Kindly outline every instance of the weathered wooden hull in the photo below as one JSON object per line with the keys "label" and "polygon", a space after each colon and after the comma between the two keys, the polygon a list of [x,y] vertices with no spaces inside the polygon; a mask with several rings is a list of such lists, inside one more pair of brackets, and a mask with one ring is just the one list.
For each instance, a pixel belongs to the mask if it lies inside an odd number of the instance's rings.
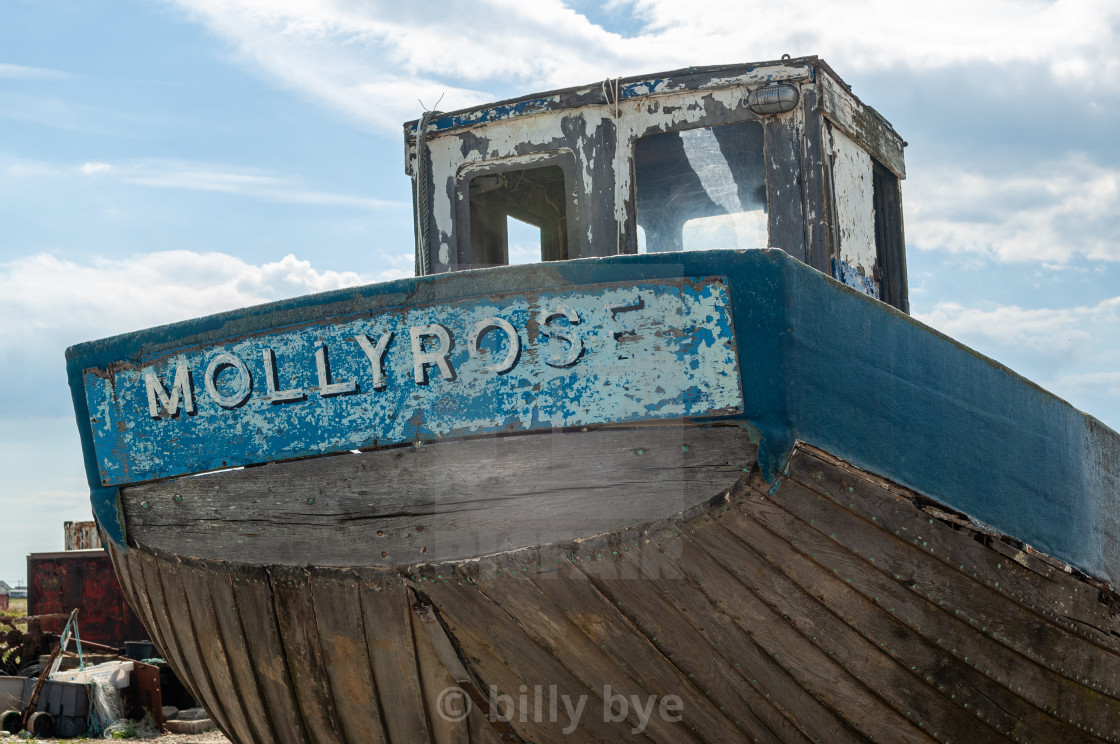
{"label": "weathered wooden hull", "polygon": [[[913,493],[800,444],[776,485],[767,485],[754,469],[689,513],[560,544],[502,552],[482,559],[358,567],[262,565],[177,554],[144,544],[145,528],[130,518],[131,550],[110,547],[126,592],[165,655],[226,733],[239,742],[495,742],[499,741],[824,742],[1116,741],[1120,734],[1120,628],[1110,594],[1055,562],[1012,540],[991,535]],[[495,697],[513,732],[494,726],[477,703],[465,720],[454,721],[463,701],[450,667],[460,663],[484,697],[507,695],[518,709]],[[679,696],[679,717],[634,714],[619,722],[617,695],[643,702]],[[562,699],[587,701],[575,727]],[[450,639],[457,660],[441,658],[440,639]],[[440,625],[429,629],[421,617],[429,605]]]}
{"label": "weathered wooden hull", "polygon": [[[711,251],[562,262],[377,285],[250,309],[74,347],[68,361],[94,511],[130,600],[171,663],[228,734],[239,742],[694,741],[1075,741],[1120,739],[1120,649],[1114,588],[1120,573],[1120,436],[1002,367],[776,251]],[[483,352],[480,339],[491,332],[503,343]]]}

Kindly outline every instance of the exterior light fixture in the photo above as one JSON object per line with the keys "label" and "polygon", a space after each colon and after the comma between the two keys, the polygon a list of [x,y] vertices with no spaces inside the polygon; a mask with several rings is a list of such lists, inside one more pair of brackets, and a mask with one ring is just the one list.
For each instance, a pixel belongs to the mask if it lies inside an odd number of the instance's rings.
{"label": "exterior light fixture", "polygon": [[750,91],[746,100],[747,107],[754,113],[761,115],[782,113],[790,111],[796,107],[799,101],[799,89],[791,84],[773,84]]}

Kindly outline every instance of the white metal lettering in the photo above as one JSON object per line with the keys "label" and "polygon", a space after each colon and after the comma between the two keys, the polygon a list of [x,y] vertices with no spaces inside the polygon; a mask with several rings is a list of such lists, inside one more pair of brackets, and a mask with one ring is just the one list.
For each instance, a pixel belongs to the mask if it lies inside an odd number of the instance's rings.
{"label": "white metal lettering", "polygon": [[296,388],[285,390],[278,390],[277,371],[274,352],[271,348],[264,348],[263,353],[263,359],[265,370],[267,397],[271,403],[276,404],[301,400],[305,399],[306,394],[302,388]]}
{"label": "white metal lettering", "polygon": [[194,414],[193,391],[189,367],[186,361],[181,358],[177,360],[174,380],[170,393],[165,389],[153,369],[146,369],[143,374],[146,387],[149,406],[149,412],[152,418],[161,418],[160,407],[171,417],[177,416],[181,403],[184,410],[189,414]]}
{"label": "white metal lettering", "polygon": [[381,390],[386,387],[383,362],[388,345],[394,334],[390,331],[386,331],[380,336],[376,345],[371,344],[369,339],[365,334],[356,335],[355,339],[364,351],[370,363],[373,379],[373,388]]}
{"label": "white metal lettering", "polygon": [[485,369],[501,374],[509,371],[514,367],[520,354],[520,339],[515,328],[506,320],[496,317],[488,317],[479,321],[472,330],[468,338],[468,351],[471,357],[477,357],[481,352],[479,345],[481,339],[489,330],[498,329],[505,333],[507,337],[507,352],[504,359],[493,364],[485,365]]}
{"label": "white metal lettering", "polygon": [[329,397],[357,392],[357,385],[355,381],[351,381],[332,383],[326,346],[324,345],[318,348],[315,353],[317,375],[321,396]]}
{"label": "white metal lettering", "polygon": [[559,368],[568,367],[576,363],[583,354],[584,346],[582,339],[573,331],[550,325],[552,321],[558,318],[566,318],[569,323],[573,325],[580,323],[579,313],[565,305],[559,305],[545,315],[541,327],[541,334],[568,342],[569,346],[566,354],[562,355],[554,354],[545,360],[548,365]]}
{"label": "white metal lettering", "polygon": [[[414,381],[418,384],[428,384],[426,366],[438,366],[444,380],[455,380],[455,374],[448,360],[452,345],[452,338],[447,328],[440,324],[432,324],[420,326],[410,326],[410,330],[414,371]],[[431,349],[425,351],[423,341],[425,337],[438,339],[438,345]]]}
{"label": "white metal lettering", "polygon": [[[205,386],[212,399],[221,406],[225,408],[236,408],[246,401],[251,391],[252,381],[250,373],[243,361],[238,357],[228,352],[223,352],[216,355],[211,361],[207,368],[205,376]],[[227,395],[218,390],[216,382],[218,373],[227,368],[231,368],[237,373],[238,382],[232,393]]]}

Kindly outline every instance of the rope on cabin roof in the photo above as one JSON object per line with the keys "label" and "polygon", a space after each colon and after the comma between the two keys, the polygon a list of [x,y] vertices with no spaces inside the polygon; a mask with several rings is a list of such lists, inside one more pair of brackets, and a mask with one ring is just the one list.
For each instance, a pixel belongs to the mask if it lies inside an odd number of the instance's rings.
{"label": "rope on cabin roof", "polygon": [[417,245],[415,269],[417,275],[424,276],[431,274],[430,239],[430,221],[428,205],[429,197],[429,161],[427,146],[426,130],[430,121],[438,113],[436,109],[443,97],[442,93],[432,109],[428,109],[422,102],[418,100],[424,111],[417,123],[415,136],[416,142],[416,165],[414,175],[416,189],[415,214],[417,229]]}

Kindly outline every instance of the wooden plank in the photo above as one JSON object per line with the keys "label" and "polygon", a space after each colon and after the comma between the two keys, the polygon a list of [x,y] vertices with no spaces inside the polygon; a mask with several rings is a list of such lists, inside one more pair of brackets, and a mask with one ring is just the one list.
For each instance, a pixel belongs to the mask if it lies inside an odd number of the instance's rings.
{"label": "wooden plank", "polygon": [[252,657],[238,610],[238,598],[233,589],[233,580],[224,562],[197,559],[193,564],[203,571],[211,601],[217,635],[221,640],[228,663],[231,679],[247,723],[256,738],[264,742],[291,742],[291,737],[278,733],[264,703],[266,697],[256,675]]}
{"label": "wooden plank", "polygon": [[288,671],[287,660],[274,608],[270,579],[264,567],[235,564],[226,564],[233,587],[234,608],[243,631],[249,663],[260,690],[260,703],[270,721],[278,744],[305,744],[309,741],[293,690],[294,686]]}
{"label": "wooden plank", "polygon": [[[754,643],[727,615],[717,609],[690,583],[671,577],[671,572],[655,564],[671,561],[663,548],[649,548],[625,550],[618,560],[624,565],[615,576],[603,576],[601,571],[589,576],[645,634],[663,656],[669,657],[688,674],[695,674],[711,693],[714,701],[731,712],[735,725],[747,731],[764,729],[780,741],[805,741],[854,742],[863,740],[800,686],[792,683],[785,671]],[[761,741],[761,735],[749,737],[751,741]]]}
{"label": "wooden plank", "polygon": [[[891,706],[892,698],[865,686],[863,680],[835,659],[836,648],[823,648],[802,632],[778,606],[760,596],[746,581],[748,576],[767,573],[769,568],[761,565],[743,548],[721,555],[718,561],[694,543],[705,539],[704,531],[718,531],[719,527],[710,523],[691,525],[677,562],[686,576],[700,588],[713,604],[717,604],[757,643],[782,664],[794,679],[855,728],[877,741],[932,742],[931,734],[914,725],[899,725],[907,721],[904,711],[901,715]],[[742,566],[737,575],[730,566]]]}
{"label": "wooden plank", "polygon": [[[543,575],[540,582],[531,580],[526,563],[534,559],[528,555],[500,557],[483,565],[484,572],[477,582],[483,592],[513,618],[533,642],[563,662],[586,688],[598,696],[597,707],[607,710],[608,687],[611,700],[617,695],[628,701],[638,700],[645,704],[652,696],[657,704],[667,695],[678,694],[684,699],[683,721],[667,721],[655,714],[643,722],[628,702],[626,725],[657,741],[672,742],[703,741],[703,736],[695,731],[696,721],[708,723],[712,713],[710,706],[693,688],[684,692],[666,683],[663,675],[650,676],[641,659],[632,654],[619,658],[589,635],[589,627],[600,628],[620,618],[577,570],[573,576],[588,592],[580,596],[565,590],[575,582],[567,567]],[[644,639],[639,639],[641,653],[656,652]],[[556,592],[564,598],[562,604],[548,593]],[[674,683],[682,682],[681,677],[669,671]],[[613,710],[621,715],[622,707],[620,703]],[[724,728],[731,722],[723,719]],[[613,617],[602,617],[606,611]]]}
{"label": "wooden plank", "polygon": [[577,538],[671,516],[724,492],[755,459],[756,448],[741,427],[663,427],[659,426],[456,441],[295,462],[121,489],[131,533],[149,544],[175,553],[271,565],[386,566],[464,558]]}
{"label": "wooden plank", "polygon": [[[1074,730],[1064,725],[1073,707],[1080,712],[1079,725],[1086,730],[1105,730],[1120,718],[1116,706],[1100,705],[1108,699],[1099,693],[1089,694],[1021,657],[1014,649],[1003,648],[960,618],[942,611],[936,604],[909,589],[860,554],[837,545],[766,498],[746,499],[740,508],[753,519],[720,521],[741,540],[768,554],[776,566],[805,591],[827,604],[834,614],[915,675],[912,684],[920,695],[942,699],[941,707],[930,707],[935,723],[947,708],[968,706],[964,712],[971,722],[978,713],[984,722],[1023,737],[1055,741],[1077,736]],[[817,524],[827,523],[827,513],[817,512]],[[1052,709],[1066,712],[1060,719],[1050,716]]]}
{"label": "wooden plank", "polygon": [[388,739],[392,742],[414,741],[420,744],[428,744],[431,740],[426,714],[421,704],[422,696],[414,652],[408,594],[398,573],[380,570],[359,568],[354,570],[361,584],[360,597],[364,635],[375,681],[376,701]]}
{"label": "wooden plank", "polygon": [[188,656],[185,649],[186,639],[180,638],[170,620],[169,613],[170,609],[157,566],[157,558],[151,553],[138,549],[132,549],[129,553],[129,561],[139,567],[137,588],[142,610],[159,633],[164,642],[161,650],[167,654],[166,659],[195,700],[203,705],[211,694],[203,670],[193,663],[194,659]]}
{"label": "wooden plank", "polygon": [[324,656],[317,637],[315,611],[309,586],[310,578],[308,570],[291,567],[273,566],[268,569],[274,609],[287,668],[297,706],[309,739],[313,741],[344,741]]}
{"label": "wooden plank", "polygon": [[374,703],[377,694],[364,634],[359,582],[357,576],[345,569],[319,567],[311,569],[308,586],[314,607],[315,626],[334,705],[345,740],[351,744],[384,744],[387,740],[378,708]]}
{"label": "wooden plank", "polygon": [[[846,509],[831,510],[827,534],[836,534],[835,543],[848,548],[858,546],[862,555],[926,598],[936,602],[946,611],[960,614],[983,632],[1036,662],[1085,686],[1115,696],[1120,688],[1120,668],[1113,653],[1102,653],[1102,649],[1088,639],[1075,635],[1080,628],[1075,624],[1060,625],[1044,613],[1036,615],[1028,607],[1003,593],[996,586],[998,579],[985,581],[978,575],[969,575],[953,562],[958,546],[971,551],[973,540],[937,541],[942,532],[926,518],[919,529],[905,533],[902,527],[883,533],[890,541],[860,545],[861,524],[867,521]],[[817,512],[810,510],[813,498],[831,498],[792,484],[785,495],[780,488],[773,498],[782,506],[806,522],[812,522]],[[854,504],[855,484],[842,488],[850,503]],[[948,560],[921,560],[939,554]],[[897,545],[905,546],[905,550],[898,550]]]}
{"label": "wooden plank", "polygon": [[198,580],[194,569],[183,566],[179,559],[165,559],[157,562],[172,630],[180,641],[180,650],[187,665],[194,670],[203,698],[199,701],[206,710],[208,715],[222,731],[246,743],[254,741],[245,727],[236,692],[230,680],[228,667],[218,639],[213,636],[212,613],[209,609],[211,602],[204,583]]}
{"label": "wooden plank", "polygon": [[769,246],[780,248],[804,263],[810,263],[810,252],[806,241],[804,193],[800,182],[802,178],[802,109],[787,114],[764,117],[766,181],[768,207]]}
{"label": "wooden plank", "polygon": [[[681,721],[668,730],[683,729],[700,741],[737,741],[745,737],[762,742],[778,741],[767,729],[735,723],[716,701],[711,699],[711,689],[706,678],[707,664],[694,667],[700,679],[684,669],[688,661],[667,658],[597,586],[576,564],[567,564],[555,573],[543,574],[534,582],[543,594],[551,600],[552,606],[542,605],[543,612],[560,613],[591,642],[588,654],[602,657],[606,665],[603,681],[617,681],[622,686],[623,671],[637,684],[641,701],[652,699],[659,703],[671,694],[682,702]],[[675,735],[685,740],[677,730]],[[586,622],[593,617],[596,622]]]}
{"label": "wooden plank", "polygon": [[843,86],[835,77],[820,69],[816,80],[820,89],[821,106],[825,114],[851,137],[857,140],[879,161],[900,179],[906,178],[903,141],[890,125],[872,108],[864,105]]}
{"label": "wooden plank", "polygon": [[135,560],[130,561],[128,556],[112,541],[106,540],[104,546],[109,555],[117,577],[126,600],[140,619],[160,654],[165,660],[169,657],[159,628],[153,620],[145,591],[142,584],[141,568]]}
{"label": "wooden plank", "polygon": [[[937,734],[955,739],[972,734],[979,720],[994,730],[987,735],[1032,738],[1054,728],[1054,723],[1006,689],[1008,678],[999,683],[924,637],[918,629],[926,623],[921,597],[896,605],[861,596],[847,583],[853,580],[845,565],[837,563],[836,549],[814,544],[818,563],[791,548],[781,537],[768,533],[758,521],[740,518],[741,513],[719,521],[735,538],[767,556],[766,560],[780,570],[768,573],[768,581],[758,587],[763,597],[781,597],[784,610],[831,648],[844,649],[836,654],[842,659],[854,654],[853,638],[860,638],[867,651],[862,673],[867,682],[890,692],[901,709],[918,717]],[[781,510],[760,500],[745,500],[743,510],[756,506],[761,513],[770,505],[768,524],[782,516]],[[817,602],[828,608],[827,614],[817,609]]]}
{"label": "wooden plank", "polygon": [[460,689],[455,680],[442,663],[429,635],[419,626],[419,622],[414,613],[409,616],[413,625],[412,634],[422,696],[427,713],[428,727],[431,733],[433,744],[470,744],[470,735],[469,724],[464,720],[455,720],[454,714],[448,716],[448,709],[444,708],[449,695],[453,695],[461,701],[457,691]]}
{"label": "wooden plank", "polygon": [[136,703],[142,711],[150,715],[157,731],[166,733],[165,724],[162,710],[163,706],[162,693],[160,686],[160,669],[156,666],[136,661],[133,666],[131,684],[136,689]]}
{"label": "wooden plank", "polygon": [[824,139],[818,94],[815,88],[805,87],[802,92],[802,105],[804,112],[804,136],[802,141],[803,153],[804,202],[807,251],[806,263],[828,275],[832,275],[831,258],[831,207],[828,202],[825,180],[825,160],[823,154]]}
{"label": "wooden plank", "polygon": [[227,651],[227,642],[217,618],[216,605],[209,588],[213,568],[200,560],[181,556],[179,562],[178,573],[188,603],[181,610],[188,613],[194,638],[198,640],[198,649],[215,692],[219,696],[229,727],[225,729],[232,732],[242,743],[257,742],[264,744],[271,741],[263,729],[256,729],[251,723],[243,698],[247,693],[256,689],[238,684]]}
{"label": "wooden plank", "polygon": [[[904,539],[926,543],[922,548],[954,570],[962,572],[995,593],[1015,599],[1022,608],[1113,652],[1120,652],[1120,621],[1099,589],[1029,552],[982,533],[965,520],[948,521],[955,516],[941,511],[914,493],[862,473],[819,452],[806,448],[790,460],[790,476],[805,487],[836,502]],[[863,498],[845,500],[839,497],[850,488],[856,489]],[[972,540],[960,540],[962,529]],[[923,511],[914,505],[919,502],[928,504]]]}
{"label": "wooden plank", "polygon": [[[484,593],[480,580],[492,589],[501,578],[483,579],[477,572],[477,564],[459,566],[471,572],[442,573],[442,569],[424,569],[420,585],[436,606],[451,635],[471,663],[472,670],[487,691],[493,691],[498,706],[494,714],[508,716],[516,731],[527,741],[542,742],[555,740],[558,728],[565,740],[583,744],[606,742],[649,741],[648,735],[634,733],[632,722],[608,723],[602,714],[602,680],[587,677],[580,657],[568,649],[555,656],[529,636],[527,626]],[[541,689],[544,709],[537,721],[535,701],[532,696],[537,688]],[[519,708],[523,693],[526,697],[526,715],[521,715]],[[529,551],[547,561],[544,551]],[[526,581],[523,588],[528,592],[533,586]],[[556,701],[555,711],[549,704]],[[555,560],[556,553],[547,553]]]}

